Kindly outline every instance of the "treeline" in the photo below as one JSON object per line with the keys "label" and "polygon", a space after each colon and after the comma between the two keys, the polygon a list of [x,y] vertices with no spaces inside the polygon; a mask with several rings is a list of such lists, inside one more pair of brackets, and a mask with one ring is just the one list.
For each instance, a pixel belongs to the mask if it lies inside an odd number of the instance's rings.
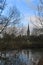
{"label": "treeline", "polygon": [[24,49],[35,48],[39,48],[43,47],[43,35],[37,36],[31,36],[27,37],[26,35],[22,36],[21,35],[17,36],[17,37],[13,34],[10,35],[5,33],[3,37],[4,38],[0,38],[0,50],[7,50],[20,49]]}
{"label": "treeline", "polygon": [[29,40],[33,43],[32,44],[31,47],[38,48],[43,48],[43,35],[38,35],[40,36],[30,36]]}
{"label": "treeline", "polygon": [[41,42],[42,41],[43,43],[43,35],[38,35],[40,36],[30,36],[29,40],[32,41],[37,41]]}
{"label": "treeline", "polygon": [[8,35],[10,34],[4,34],[3,38],[0,38],[0,50],[6,50],[19,49],[25,49],[30,47],[28,46],[32,43],[28,40],[27,36],[22,36],[20,35],[16,37],[15,36],[14,34]]}

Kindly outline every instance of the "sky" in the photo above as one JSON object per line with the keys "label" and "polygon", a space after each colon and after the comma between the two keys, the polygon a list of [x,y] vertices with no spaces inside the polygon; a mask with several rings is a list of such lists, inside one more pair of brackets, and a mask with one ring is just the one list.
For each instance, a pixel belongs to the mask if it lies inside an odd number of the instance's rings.
{"label": "sky", "polygon": [[[20,12],[21,16],[21,23],[25,26],[27,26],[29,22],[30,28],[32,28],[32,23],[30,21],[30,17],[33,17],[34,20],[34,14],[36,10],[35,6],[37,5],[38,1],[39,0],[6,0],[7,8],[5,8],[5,10],[3,12],[4,16],[5,14],[7,17],[8,14],[8,10],[11,5],[12,8],[13,5],[17,7],[17,8]],[[6,14],[7,14],[7,15],[6,15]]]}

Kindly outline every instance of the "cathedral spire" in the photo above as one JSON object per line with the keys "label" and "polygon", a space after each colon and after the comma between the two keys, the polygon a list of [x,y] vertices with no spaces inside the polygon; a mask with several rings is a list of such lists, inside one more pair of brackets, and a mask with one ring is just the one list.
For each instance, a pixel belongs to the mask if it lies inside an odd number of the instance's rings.
{"label": "cathedral spire", "polygon": [[28,39],[30,35],[29,25],[28,23],[27,34]]}

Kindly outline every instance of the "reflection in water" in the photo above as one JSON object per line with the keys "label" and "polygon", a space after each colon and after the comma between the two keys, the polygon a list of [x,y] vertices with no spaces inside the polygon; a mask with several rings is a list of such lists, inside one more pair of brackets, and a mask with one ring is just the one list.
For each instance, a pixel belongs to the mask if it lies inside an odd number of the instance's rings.
{"label": "reflection in water", "polygon": [[31,50],[24,50],[20,51],[14,50],[15,51],[11,51],[4,53],[6,52],[2,52],[2,55],[0,51],[0,65],[37,65],[39,61],[39,59],[43,56],[43,52]]}

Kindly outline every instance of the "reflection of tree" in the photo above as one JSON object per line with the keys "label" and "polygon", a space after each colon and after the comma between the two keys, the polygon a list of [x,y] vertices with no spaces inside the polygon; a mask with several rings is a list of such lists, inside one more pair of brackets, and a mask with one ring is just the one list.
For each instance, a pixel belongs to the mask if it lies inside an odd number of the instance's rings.
{"label": "reflection of tree", "polygon": [[[19,50],[11,52],[9,53],[12,54],[14,55],[9,57],[10,58],[6,58],[3,60],[2,58],[2,61],[3,65],[27,65],[28,63],[28,59],[29,51],[24,50],[24,51],[19,51],[21,50],[17,51]],[[25,53],[23,52],[25,51]],[[14,53],[15,54],[13,54],[13,53]],[[4,61],[4,62],[3,63],[3,61]]]}

